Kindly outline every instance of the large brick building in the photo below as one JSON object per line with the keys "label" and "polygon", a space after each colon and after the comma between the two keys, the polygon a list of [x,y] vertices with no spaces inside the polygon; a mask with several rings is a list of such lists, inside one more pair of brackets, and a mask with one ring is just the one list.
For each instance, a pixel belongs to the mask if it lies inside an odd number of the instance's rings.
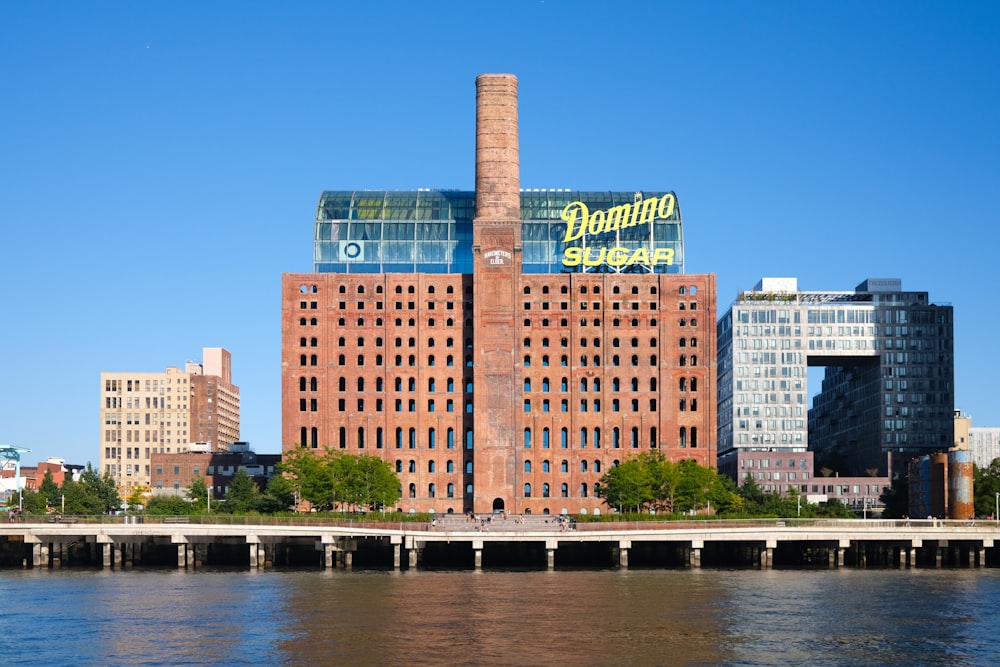
{"label": "large brick building", "polygon": [[583,513],[608,511],[594,492],[602,473],[629,456],[656,449],[673,459],[690,458],[710,467],[716,465],[715,348],[716,287],[714,274],[684,274],[681,212],[673,192],[520,191],[516,78],[511,75],[481,75],[477,80],[476,191],[323,192],[317,212],[314,273],[282,276],[282,390],[283,446],[379,455],[393,466],[402,481],[401,510],[447,512]]}

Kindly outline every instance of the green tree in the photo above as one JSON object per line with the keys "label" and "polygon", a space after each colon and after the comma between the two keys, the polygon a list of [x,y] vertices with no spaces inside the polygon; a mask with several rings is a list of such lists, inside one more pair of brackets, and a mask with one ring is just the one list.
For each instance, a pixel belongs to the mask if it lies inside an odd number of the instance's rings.
{"label": "green tree", "polygon": [[128,510],[135,511],[141,511],[146,503],[146,498],[149,488],[142,485],[133,487],[126,500]]}
{"label": "green tree", "polygon": [[829,500],[824,504],[818,506],[816,516],[827,518],[856,518],[856,514],[849,508],[842,503],[839,499],[834,498]]}
{"label": "green tree", "polygon": [[333,478],[324,459],[303,448],[297,448],[284,453],[278,471],[288,474],[291,479],[294,488],[299,494],[300,498],[307,501],[319,510],[332,508],[333,486]]}
{"label": "green tree", "polygon": [[261,512],[268,513],[274,513],[288,510],[294,502],[294,487],[292,481],[281,474],[276,474],[269,480],[265,491],[259,498],[258,507]]}
{"label": "green tree", "polygon": [[650,476],[648,468],[639,456],[627,460],[605,472],[599,480],[598,493],[608,507],[623,511],[641,511],[647,508],[654,498],[653,491],[653,481]]}
{"label": "green tree", "polygon": [[37,490],[26,488],[22,488],[19,493],[16,491],[10,495],[9,506],[13,508],[20,508],[26,514],[42,514],[46,512],[46,506],[45,497]]}
{"label": "green tree", "polygon": [[244,513],[256,510],[257,497],[259,490],[253,479],[246,473],[245,469],[240,468],[232,477],[225,495],[224,511],[231,513]]}
{"label": "green tree", "polygon": [[892,479],[890,487],[882,492],[880,496],[880,501],[884,504],[884,508],[882,516],[887,519],[898,519],[909,515],[909,491],[908,478],[898,475]]}
{"label": "green tree", "polygon": [[644,467],[651,485],[649,493],[651,497],[649,503],[652,509],[659,511],[673,512],[676,494],[681,480],[682,471],[678,464],[669,460],[659,451],[646,452],[638,458]]}
{"label": "green tree", "polygon": [[190,503],[190,508],[188,512],[198,514],[207,511],[209,506],[208,499],[209,490],[203,477],[199,476],[195,476],[187,489],[187,498]]}
{"label": "green tree", "polygon": [[974,509],[976,516],[990,516],[996,514],[996,493],[1000,492],[1000,459],[995,459],[986,468],[975,467],[973,477]]}
{"label": "green tree", "polygon": [[678,474],[678,480],[675,498],[674,511],[682,512],[706,508],[711,488],[717,483],[718,473],[713,469],[699,465],[696,461],[689,459],[677,462]]}
{"label": "green tree", "polygon": [[87,467],[80,475],[80,483],[84,495],[89,498],[88,505],[92,503],[92,507],[96,510],[94,514],[101,514],[112,513],[121,509],[122,501],[119,491],[113,478],[107,472],[103,476],[91,467],[89,461]]}
{"label": "green tree", "polygon": [[349,486],[349,492],[354,505],[372,510],[379,510],[395,504],[401,497],[400,482],[396,474],[388,463],[375,456],[368,455],[354,457],[355,463],[351,471]]}
{"label": "green tree", "polygon": [[81,483],[66,478],[61,488],[61,493],[64,499],[65,513],[72,515],[98,515],[104,513],[104,508],[99,499],[93,494]]}
{"label": "green tree", "polygon": [[146,513],[150,515],[173,516],[186,515],[191,513],[191,504],[181,496],[158,494],[152,496],[149,501],[146,508]]}
{"label": "green tree", "polygon": [[764,493],[760,486],[757,482],[752,473],[747,473],[739,490],[739,494],[748,506],[758,506],[762,504],[764,500]]}
{"label": "green tree", "polygon": [[46,470],[38,490],[47,506],[54,508],[61,508],[61,493],[59,487],[54,481],[51,470]]}

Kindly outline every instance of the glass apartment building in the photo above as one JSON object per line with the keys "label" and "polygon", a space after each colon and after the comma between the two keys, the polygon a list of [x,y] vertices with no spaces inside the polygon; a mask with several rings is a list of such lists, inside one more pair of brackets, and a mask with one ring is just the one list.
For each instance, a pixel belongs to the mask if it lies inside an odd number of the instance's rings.
{"label": "glass apartment building", "polygon": [[[903,472],[910,458],[951,447],[953,439],[954,370],[952,306],[932,304],[926,292],[903,291],[900,279],[868,279],[852,291],[799,291],[795,278],[764,278],[751,291],[743,292],[717,323],[719,470],[738,480],[745,476],[750,452],[813,453],[816,468],[842,476],[887,475],[890,469]],[[825,366],[825,377],[811,409],[808,367]]]}

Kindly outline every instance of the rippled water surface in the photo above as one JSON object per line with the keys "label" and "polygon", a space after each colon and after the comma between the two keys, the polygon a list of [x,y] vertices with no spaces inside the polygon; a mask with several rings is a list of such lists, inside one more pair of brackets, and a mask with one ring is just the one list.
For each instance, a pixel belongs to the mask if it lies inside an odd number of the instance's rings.
{"label": "rippled water surface", "polygon": [[358,572],[80,571],[0,571],[0,647],[5,665],[843,665],[1000,665],[1000,572],[992,570],[841,570],[823,571],[738,571]]}

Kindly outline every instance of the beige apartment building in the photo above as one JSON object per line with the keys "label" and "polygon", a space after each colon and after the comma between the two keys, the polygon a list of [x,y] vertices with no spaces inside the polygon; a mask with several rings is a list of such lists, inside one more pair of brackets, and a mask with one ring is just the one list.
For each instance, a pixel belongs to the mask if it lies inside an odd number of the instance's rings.
{"label": "beige apartment building", "polygon": [[203,348],[203,363],[187,362],[184,368],[168,367],[162,372],[101,372],[100,447],[100,470],[114,477],[124,495],[139,487],[151,487],[151,455],[189,452],[191,443],[205,443],[209,451],[227,451],[231,443],[240,441],[240,407],[239,388],[232,383],[231,354],[223,348]]}

